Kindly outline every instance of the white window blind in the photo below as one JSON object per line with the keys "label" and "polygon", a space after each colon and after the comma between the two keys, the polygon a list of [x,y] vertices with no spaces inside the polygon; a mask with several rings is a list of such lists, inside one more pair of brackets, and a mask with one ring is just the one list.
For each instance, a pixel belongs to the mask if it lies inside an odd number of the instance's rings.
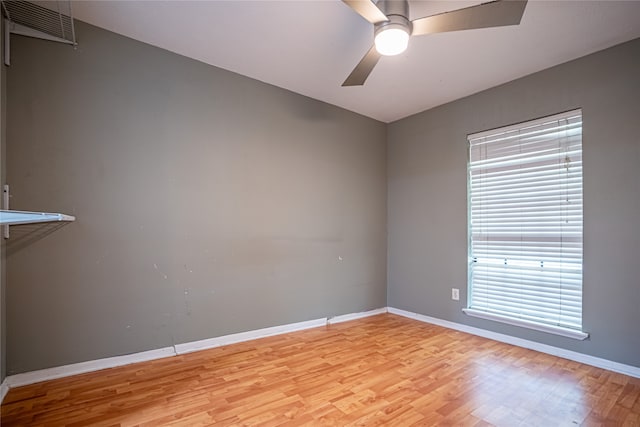
{"label": "white window blind", "polygon": [[469,278],[470,296],[468,306],[471,312],[493,315],[499,319],[514,319],[516,324],[543,326],[542,331],[550,328],[582,330],[582,211],[582,126],[581,109],[570,112],[469,136],[469,205],[470,215]]}

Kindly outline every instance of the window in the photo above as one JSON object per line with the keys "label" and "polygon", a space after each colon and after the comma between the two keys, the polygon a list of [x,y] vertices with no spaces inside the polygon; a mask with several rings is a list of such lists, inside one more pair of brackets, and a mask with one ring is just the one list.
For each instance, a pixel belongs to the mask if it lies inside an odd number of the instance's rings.
{"label": "window", "polygon": [[541,330],[583,340],[589,335],[582,332],[582,132],[581,109],[507,127],[470,135],[468,174],[469,182],[469,295],[467,314]]}

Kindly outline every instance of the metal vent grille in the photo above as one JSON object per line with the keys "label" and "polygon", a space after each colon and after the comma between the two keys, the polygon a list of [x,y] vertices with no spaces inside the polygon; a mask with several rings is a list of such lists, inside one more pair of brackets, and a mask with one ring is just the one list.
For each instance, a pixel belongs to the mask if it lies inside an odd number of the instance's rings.
{"label": "metal vent grille", "polygon": [[12,27],[10,32],[24,35],[38,37],[39,34],[21,30],[21,26],[34,30],[40,33],[41,38],[76,45],[73,19],[70,1],[59,1],[33,2],[18,0],[2,0],[2,4],[5,15]]}

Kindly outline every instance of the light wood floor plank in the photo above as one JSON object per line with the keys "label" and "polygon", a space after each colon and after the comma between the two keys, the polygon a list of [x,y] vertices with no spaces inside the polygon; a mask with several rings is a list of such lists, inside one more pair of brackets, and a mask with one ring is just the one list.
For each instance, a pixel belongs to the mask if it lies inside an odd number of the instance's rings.
{"label": "light wood floor plank", "polygon": [[418,426],[441,425],[474,426],[583,426],[607,425],[640,426],[640,380],[567,360],[389,314],[383,315],[147,362],[40,383],[10,390],[0,410],[1,426],[252,426],[288,426],[311,425],[344,426]]}

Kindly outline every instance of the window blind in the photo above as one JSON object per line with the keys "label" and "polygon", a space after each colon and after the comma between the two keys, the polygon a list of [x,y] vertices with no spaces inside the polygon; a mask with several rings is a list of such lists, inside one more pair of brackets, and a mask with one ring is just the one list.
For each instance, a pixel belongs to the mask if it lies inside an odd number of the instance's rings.
{"label": "window blind", "polygon": [[582,220],[583,202],[582,179],[582,126],[581,109],[521,124],[493,130],[469,136],[469,253],[470,309],[515,320],[520,324],[544,325],[552,327],[578,330],[582,329]]}

